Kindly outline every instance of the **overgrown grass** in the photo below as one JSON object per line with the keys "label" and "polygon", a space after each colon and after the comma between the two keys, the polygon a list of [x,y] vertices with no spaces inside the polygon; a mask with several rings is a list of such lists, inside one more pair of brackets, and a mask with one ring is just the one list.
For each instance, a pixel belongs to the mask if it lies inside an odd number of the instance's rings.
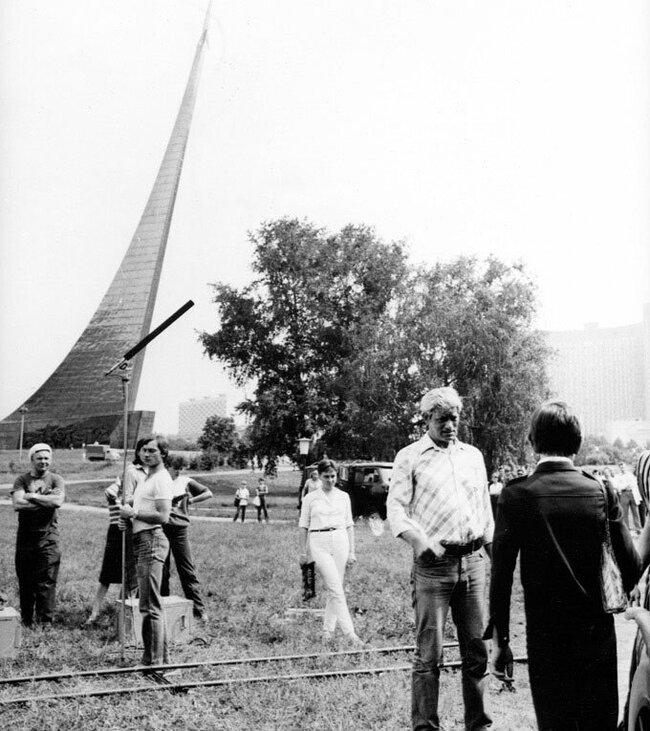
{"label": "overgrown grass", "polygon": [[[236,731],[241,729],[339,731],[366,729],[389,731],[409,728],[410,682],[409,672],[387,672],[373,676],[251,684],[240,683],[225,689],[207,689],[176,696],[167,692],[50,702],[0,709],[0,727],[20,730],[169,729]],[[255,523],[193,522],[191,530],[193,548],[211,619],[208,627],[197,629],[193,643],[173,648],[173,662],[318,652],[322,619],[313,615],[289,615],[286,609],[301,606],[296,511],[291,522],[262,525]],[[106,529],[104,515],[62,511],[60,517],[63,560],[59,579],[57,619],[53,629],[26,631],[18,659],[0,661],[0,675],[9,676],[120,665],[115,609],[108,608],[94,629],[83,627],[95,589]],[[409,578],[410,556],[406,546],[386,532],[377,538],[361,522],[356,530],[358,563],[347,575],[347,594],[359,635],[375,647],[413,644]],[[204,669],[198,678],[241,677],[355,666],[407,664],[409,657],[360,656],[344,660],[328,657],[282,664]],[[490,686],[496,729],[519,731],[535,728],[525,667],[517,666],[517,694],[499,694],[496,682]],[[16,518],[9,507],[0,507],[0,587],[9,594],[11,605],[18,607],[13,560]],[[460,674],[452,671],[444,673],[441,706],[446,729],[463,729]],[[63,681],[49,687],[0,687],[0,698],[96,687],[100,680]],[[514,652],[523,654],[521,595],[518,586],[514,611]],[[120,687],[145,681],[127,677],[101,680],[101,687]],[[140,653],[132,646],[127,647],[128,664],[136,664]],[[309,604],[322,606],[321,594]],[[180,595],[180,587],[174,582],[171,589]],[[451,623],[446,636],[455,637]],[[112,587],[108,598],[115,598],[116,587]],[[452,650],[446,657],[456,659]]]}

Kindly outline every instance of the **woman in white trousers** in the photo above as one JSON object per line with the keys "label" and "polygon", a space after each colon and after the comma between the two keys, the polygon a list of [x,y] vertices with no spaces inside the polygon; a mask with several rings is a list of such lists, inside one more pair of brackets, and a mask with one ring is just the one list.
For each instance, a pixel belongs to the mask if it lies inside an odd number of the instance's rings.
{"label": "woman in white trousers", "polygon": [[351,565],[356,562],[354,538],[354,528],[349,495],[335,487],[337,476],[335,463],[330,460],[323,460],[317,465],[322,487],[310,493],[303,498],[299,523],[300,533],[300,565],[307,563],[309,554],[322,578],[327,597],[324,616],[323,641],[328,644],[332,641],[337,625],[352,646],[359,646],[363,644],[355,632],[344,591],[343,582],[346,565]]}

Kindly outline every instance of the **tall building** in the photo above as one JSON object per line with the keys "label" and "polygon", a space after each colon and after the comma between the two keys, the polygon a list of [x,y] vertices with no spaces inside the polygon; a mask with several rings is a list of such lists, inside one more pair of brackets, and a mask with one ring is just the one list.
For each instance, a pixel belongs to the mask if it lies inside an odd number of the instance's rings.
{"label": "tall building", "polygon": [[201,399],[193,399],[179,404],[179,421],[178,436],[190,440],[196,440],[201,434],[206,421],[211,416],[226,416],[227,402],[225,394],[220,394],[215,397],[205,397]]}
{"label": "tall building", "polygon": [[642,323],[618,327],[600,328],[594,324],[586,325],[583,330],[546,332],[547,342],[555,352],[549,367],[552,395],[568,402],[579,414],[586,434],[606,436],[610,439],[634,434],[638,436],[646,433],[650,427],[650,305],[645,305]]}
{"label": "tall building", "polygon": [[[116,274],[98,308],[83,333],[63,361],[41,387],[21,406],[0,422],[0,448],[17,448],[20,436],[22,409],[24,413],[26,434],[35,433],[47,427],[68,427],[88,442],[97,439],[121,446],[124,408],[121,379],[116,376],[104,377],[105,373],[149,332],[197,93],[198,82],[206,45],[208,14],[196,50],[188,81],[172,133],[145,209],[128,249]],[[129,413],[129,443],[134,444],[139,430],[152,431],[154,416],[152,411],[133,411],[143,364],[144,350],[131,360],[128,407]]]}

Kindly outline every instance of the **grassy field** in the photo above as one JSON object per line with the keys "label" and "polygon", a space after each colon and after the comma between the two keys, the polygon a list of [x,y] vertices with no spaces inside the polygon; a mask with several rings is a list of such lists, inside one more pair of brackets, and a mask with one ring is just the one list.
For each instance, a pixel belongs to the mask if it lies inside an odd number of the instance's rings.
{"label": "grassy field", "polygon": [[[101,507],[105,507],[104,488],[121,473],[123,463],[89,462],[83,459],[81,450],[54,450],[53,470],[60,473],[68,483],[66,494],[66,500],[71,503]],[[242,480],[246,480],[252,497],[257,480],[261,475],[260,471],[220,469],[209,473],[203,473],[195,478],[212,489],[215,498],[192,508],[196,515],[211,517],[228,517],[234,514],[233,500],[235,492]],[[297,470],[282,470],[276,477],[266,479],[270,490],[267,504],[271,517],[277,519],[292,520],[296,518],[297,498],[301,473]],[[17,450],[0,451],[0,484],[12,484],[18,474],[29,469],[25,450],[21,464]],[[255,520],[256,512],[251,500],[247,512],[247,520]]]}
{"label": "grassy field", "polygon": [[[238,684],[222,689],[195,690],[180,696],[166,692],[60,701],[0,708],[1,728],[32,730],[169,729],[237,731],[243,728],[333,731],[368,729],[391,731],[409,728],[410,680],[408,671],[345,678]],[[173,648],[173,662],[318,652],[321,622],[317,616],[290,614],[287,609],[301,606],[295,507],[286,507],[287,522],[269,524],[195,521],[192,525],[192,543],[211,619],[208,626],[198,629],[191,644]],[[106,529],[105,515],[62,510],[60,517],[63,559],[59,581],[57,619],[53,629],[26,631],[18,659],[0,661],[0,676],[12,676],[120,665],[115,608],[109,605],[95,628],[84,628],[97,579]],[[410,556],[406,546],[386,532],[377,538],[362,521],[357,527],[358,563],[346,576],[347,594],[358,634],[373,647],[413,644],[409,581]],[[242,677],[348,667],[381,666],[409,663],[407,653],[397,658],[377,655],[342,658],[322,657],[271,666],[212,668],[200,672],[200,678]],[[516,666],[517,692],[499,694],[499,685],[491,679],[491,701],[497,729],[519,731],[535,728],[525,666]],[[0,507],[0,588],[9,594],[11,606],[18,607],[13,561],[16,518],[10,507]],[[441,704],[446,729],[463,729],[460,677],[456,671],[445,671]],[[96,687],[98,680],[62,681],[48,687],[0,686],[0,698]],[[515,654],[524,652],[518,588],[513,643]],[[122,678],[101,680],[101,687],[122,687],[145,680]],[[140,653],[129,644],[126,664],[136,664]],[[321,594],[309,603],[321,608]],[[282,512],[278,504],[272,508],[272,518]],[[171,590],[181,593],[175,579]],[[112,587],[108,598],[115,598],[116,587]],[[453,651],[448,651],[447,659],[457,659]],[[450,624],[448,638],[455,638]]]}

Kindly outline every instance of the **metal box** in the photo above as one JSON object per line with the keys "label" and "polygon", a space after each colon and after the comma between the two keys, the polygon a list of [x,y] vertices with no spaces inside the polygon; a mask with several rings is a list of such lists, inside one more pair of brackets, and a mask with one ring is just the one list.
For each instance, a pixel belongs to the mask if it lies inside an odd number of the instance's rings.
{"label": "metal box", "polygon": [[7,659],[15,658],[22,639],[20,616],[19,612],[10,607],[6,607],[0,610],[0,658]]}
{"label": "metal box", "polygon": [[[166,624],[167,643],[171,645],[188,643],[192,639],[193,623],[193,602],[178,596],[162,597],[163,613]],[[139,611],[137,599],[127,599],[125,603],[125,634],[127,638],[135,636],[135,640],[138,645],[142,645],[142,618]],[[122,600],[116,600],[117,612],[117,627],[119,635],[121,629],[122,615]]]}

